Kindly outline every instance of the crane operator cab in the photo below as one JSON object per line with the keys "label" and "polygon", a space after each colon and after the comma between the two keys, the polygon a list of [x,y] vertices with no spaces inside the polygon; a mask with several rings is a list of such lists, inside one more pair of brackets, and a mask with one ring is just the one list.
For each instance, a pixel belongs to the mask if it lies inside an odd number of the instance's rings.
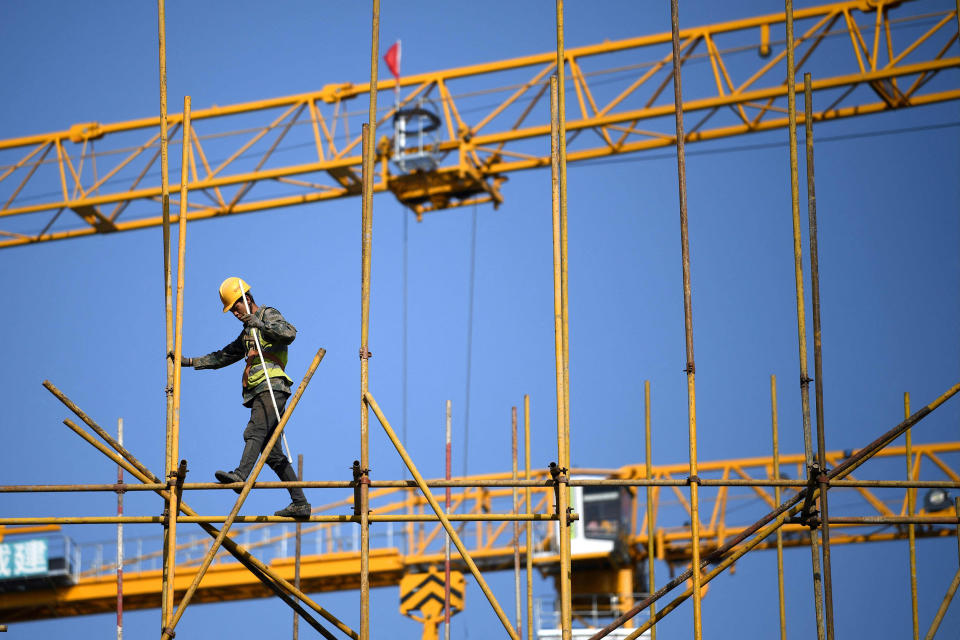
{"label": "crane operator cab", "polygon": [[[635,590],[645,583],[643,566],[636,566],[625,548],[631,532],[631,517],[634,506],[633,497],[629,489],[616,486],[589,485],[569,487],[570,505],[579,518],[570,524],[571,559],[577,565],[571,577],[571,602],[573,617],[572,640],[586,640],[633,606],[637,599],[646,595]],[[537,640],[562,640],[559,599],[553,597],[537,600],[535,622]],[[538,545],[537,555],[555,557],[559,550],[559,523],[551,523],[547,539]],[[611,632],[608,636],[611,640],[623,640],[635,630],[631,623]],[[572,476],[575,480],[600,479],[600,476]],[[547,569],[556,579],[560,571]],[[648,640],[650,636],[648,631],[639,637]],[[556,594],[561,590],[557,583]]]}
{"label": "crane operator cab", "polygon": [[398,108],[393,118],[394,130],[393,162],[402,173],[427,172],[434,171],[438,165],[437,149],[439,142],[441,120],[436,107],[431,100],[420,97],[414,105]]}
{"label": "crane operator cab", "polygon": [[[626,488],[612,486],[570,486],[570,505],[580,517],[570,525],[571,531],[571,555],[606,553],[612,553],[618,540],[629,534],[630,522],[631,497]],[[559,523],[554,525],[553,537],[550,546],[559,549]],[[584,475],[577,479],[588,479]]]}

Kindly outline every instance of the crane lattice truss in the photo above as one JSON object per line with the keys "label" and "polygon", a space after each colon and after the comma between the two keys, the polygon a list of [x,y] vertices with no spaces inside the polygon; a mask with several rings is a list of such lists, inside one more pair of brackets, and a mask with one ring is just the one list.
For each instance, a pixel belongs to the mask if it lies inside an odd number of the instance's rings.
{"label": "crane lattice truss", "polygon": [[[837,482],[835,516],[853,520],[833,527],[832,544],[845,544],[908,539],[907,527],[895,520],[912,516],[929,522],[916,527],[916,537],[956,536],[956,526],[942,524],[943,518],[922,508],[910,514],[904,487],[871,486],[868,477],[897,476],[939,487],[960,487],[960,442],[915,445],[911,452],[911,476],[901,473],[905,466],[905,447],[888,447],[874,457],[874,463],[864,477],[846,476],[856,487]],[[701,554],[706,555],[740,533],[755,517],[776,506],[772,486],[762,486],[774,478],[772,457],[703,462],[699,468],[704,481],[741,482],[737,485],[724,484],[704,493],[700,536]],[[15,622],[53,617],[113,612],[116,605],[116,564],[103,563],[86,570],[75,586],[7,594],[0,601],[0,620]],[[313,522],[302,525],[307,551],[301,561],[302,589],[311,593],[359,588],[359,556],[344,528],[350,522]],[[370,579],[373,586],[396,586],[411,567],[442,565],[444,533],[439,523],[422,521],[398,523],[391,534],[372,539]],[[689,521],[693,516],[684,490],[687,464],[654,466],[650,478],[660,484],[653,489],[654,557],[678,567],[688,566],[692,556]],[[452,491],[452,510],[466,516],[527,511],[524,491],[514,509],[510,473],[454,478],[454,484],[471,484]],[[511,521],[466,523],[461,532],[472,556],[484,570],[512,570],[515,541],[525,555],[527,539],[515,540]],[[197,597],[198,602],[213,602],[268,597],[274,594],[225,552],[219,553]],[[125,559],[125,609],[156,608],[160,592],[162,570],[154,568],[162,555],[160,548]],[[293,558],[277,549],[292,550],[294,534],[289,525],[267,522],[239,527],[234,536],[251,551],[275,556],[270,565],[290,581],[293,577]],[[408,488],[386,487],[371,490],[371,507],[376,514],[426,516],[431,509],[423,496]],[[631,563],[640,567],[646,562],[648,546],[647,505],[641,493],[631,492],[630,524],[627,540]],[[200,559],[209,547],[209,538],[197,538],[179,542],[176,575],[180,591],[193,579]],[[537,523],[533,532],[534,565],[546,573],[559,562],[553,525]],[[553,487],[546,469],[532,472],[531,512],[546,515],[554,509]],[[572,477],[604,477],[603,482],[621,482],[647,478],[644,465],[633,465],[614,470],[572,470]],[[573,555],[574,572],[615,571],[614,559],[605,551]],[[803,478],[806,474],[803,454],[780,456],[779,477]],[[784,546],[808,546],[807,526],[795,523],[782,526]],[[338,514],[353,505],[353,495],[315,508],[317,518]],[[826,456],[831,468],[840,464],[851,452],[832,451]],[[771,537],[756,548],[773,548],[776,542]],[[441,501],[444,489],[434,487],[434,496]],[[791,496],[799,487],[785,488],[784,498]],[[463,570],[462,562],[454,561],[454,569]],[[890,519],[878,524],[873,519]]]}
{"label": "crane lattice truss", "polygon": [[[315,92],[194,111],[189,191],[204,194],[187,206],[190,221],[359,195],[361,187],[360,124],[367,114],[355,105],[369,95],[369,84],[332,83]],[[440,164],[435,172],[397,173],[390,164],[393,107],[379,110],[375,191],[389,191],[418,214],[478,202],[502,203],[501,185],[512,171],[548,167],[549,108],[545,96],[549,76],[557,70],[554,52],[410,76],[400,80],[400,106],[433,105],[442,116],[443,135],[436,149]],[[109,124],[81,123],[59,132],[0,141],[0,248],[159,225],[159,119],[154,117]],[[960,79],[954,71],[960,64],[954,3],[849,1],[795,11],[797,70],[812,72],[817,122],[960,99]],[[573,94],[566,125],[569,162],[580,161],[673,146],[670,32],[566,50],[567,91]],[[682,71],[688,83],[683,108],[689,119],[687,142],[712,140],[783,127],[787,125],[784,13],[680,30]],[[174,145],[183,115],[168,116]],[[397,82],[383,79],[377,87],[391,95]]]}

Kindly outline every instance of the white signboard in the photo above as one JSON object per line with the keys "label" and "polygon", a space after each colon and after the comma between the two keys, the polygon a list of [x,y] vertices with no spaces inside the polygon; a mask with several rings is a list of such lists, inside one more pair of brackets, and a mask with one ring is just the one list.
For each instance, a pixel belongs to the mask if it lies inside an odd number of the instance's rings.
{"label": "white signboard", "polygon": [[12,542],[0,543],[0,579],[24,577],[45,574],[48,570],[48,548],[47,541],[43,539],[34,539]]}

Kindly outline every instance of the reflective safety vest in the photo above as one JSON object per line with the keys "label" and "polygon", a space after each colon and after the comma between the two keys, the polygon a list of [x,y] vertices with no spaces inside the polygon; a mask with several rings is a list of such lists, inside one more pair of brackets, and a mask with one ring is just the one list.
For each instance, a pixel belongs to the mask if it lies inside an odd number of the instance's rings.
{"label": "reflective safety vest", "polygon": [[287,375],[284,369],[287,363],[287,346],[269,342],[260,330],[253,328],[245,330],[243,339],[246,350],[246,365],[243,372],[243,387],[252,389],[264,382],[266,378],[252,333],[256,331],[267,367],[267,372],[271,380],[282,378],[287,380],[290,385],[294,381]]}

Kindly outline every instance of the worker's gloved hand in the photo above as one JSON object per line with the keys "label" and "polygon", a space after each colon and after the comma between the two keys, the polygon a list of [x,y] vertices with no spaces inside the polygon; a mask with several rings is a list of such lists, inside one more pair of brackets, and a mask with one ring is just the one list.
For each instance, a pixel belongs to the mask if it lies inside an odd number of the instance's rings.
{"label": "worker's gloved hand", "polygon": [[[181,356],[181,366],[186,367],[193,367],[193,363],[194,359],[183,356]],[[168,352],[167,357],[172,361],[175,355],[173,352]]]}
{"label": "worker's gloved hand", "polygon": [[263,324],[259,318],[254,314],[244,314],[240,319],[243,323],[245,328],[250,329],[250,328],[261,329],[263,328]]}

